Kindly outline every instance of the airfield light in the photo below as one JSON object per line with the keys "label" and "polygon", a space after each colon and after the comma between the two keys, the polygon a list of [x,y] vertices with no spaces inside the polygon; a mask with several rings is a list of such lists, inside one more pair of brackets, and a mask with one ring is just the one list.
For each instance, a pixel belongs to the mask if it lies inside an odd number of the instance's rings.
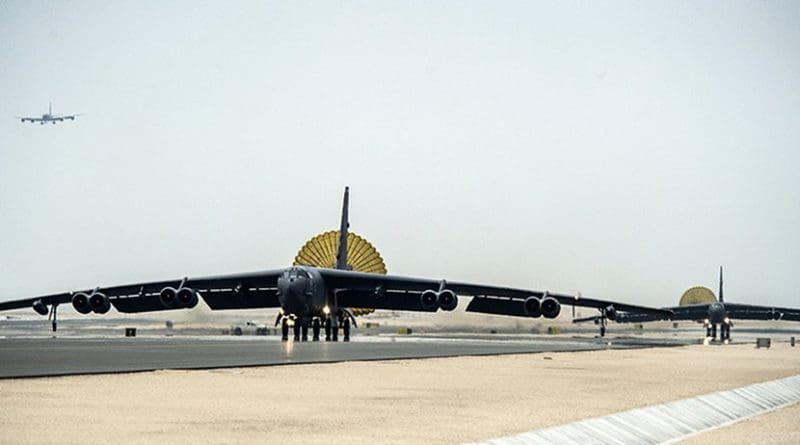
{"label": "airfield light", "polygon": [[330,313],[330,309],[328,305],[327,305],[323,307],[323,312],[325,315],[329,315]]}

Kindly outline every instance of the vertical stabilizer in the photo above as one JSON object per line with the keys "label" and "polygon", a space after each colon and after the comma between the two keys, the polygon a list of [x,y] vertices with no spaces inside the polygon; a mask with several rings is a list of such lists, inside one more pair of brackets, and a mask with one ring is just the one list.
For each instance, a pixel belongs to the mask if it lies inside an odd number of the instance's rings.
{"label": "vertical stabilizer", "polygon": [[49,104],[48,115],[52,116],[52,103],[50,102]]}
{"label": "vertical stabilizer", "polygon": [[719,302],[724,302],[723,291],[723,269],[721,265],[720,267],[719,282],[719,291],[718,296]]}
{"label": "vertical stabilizer", "polygon": [[349,224],[348,210],[349,204],[349,187],[346,186],[344,193],[341,221],[339,236],[339,242],[337,252],[335,269],[348,270],[349,268],[347,261],[347,244]]}

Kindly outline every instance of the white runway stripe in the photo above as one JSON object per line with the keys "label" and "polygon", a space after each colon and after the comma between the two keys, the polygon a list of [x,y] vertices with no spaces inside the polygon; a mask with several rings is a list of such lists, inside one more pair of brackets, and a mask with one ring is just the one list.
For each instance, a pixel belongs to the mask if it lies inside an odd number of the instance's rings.
{"label": "white runway stripe", "polygon": [[521,444],[593,444],[612,445],[673,443],[695,434],[722,427],[745,419],[800,402],[800,375],[677,401],[585,420],[517,435],[487,440],[484,444],[502,445]]}

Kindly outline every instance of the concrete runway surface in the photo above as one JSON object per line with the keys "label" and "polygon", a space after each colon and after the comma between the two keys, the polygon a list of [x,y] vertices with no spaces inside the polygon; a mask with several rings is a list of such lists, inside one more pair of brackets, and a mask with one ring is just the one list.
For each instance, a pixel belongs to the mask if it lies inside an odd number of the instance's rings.
{"label": "concrete runway surface", "polygon": [[409,337],[395,336],[355,337],[350,343],[338,342],[282,342],[276,337],[163,337],[109,338],[0,338],[0,378],[27,377],[146,371],[161,369],[199,369],[354,361],[508,354],[539,352],[559,352],[675,346],[690,344],[694,340],[631,338],[609,339],[520,335],[456,335],[452,336]]}

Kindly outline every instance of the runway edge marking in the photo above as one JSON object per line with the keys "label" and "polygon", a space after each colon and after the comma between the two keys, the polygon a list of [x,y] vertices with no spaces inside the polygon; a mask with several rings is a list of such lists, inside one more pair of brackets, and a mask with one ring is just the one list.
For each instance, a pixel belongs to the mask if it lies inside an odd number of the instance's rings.
{"label": "runway edge marking", "polygon": [[478,443],[489,445],[527,444],[647,444],[671,444],[697,434],[723,427],[800,402],[800,374],[794,376],[680,400],[589,419],[515,435],[491,439]]}

